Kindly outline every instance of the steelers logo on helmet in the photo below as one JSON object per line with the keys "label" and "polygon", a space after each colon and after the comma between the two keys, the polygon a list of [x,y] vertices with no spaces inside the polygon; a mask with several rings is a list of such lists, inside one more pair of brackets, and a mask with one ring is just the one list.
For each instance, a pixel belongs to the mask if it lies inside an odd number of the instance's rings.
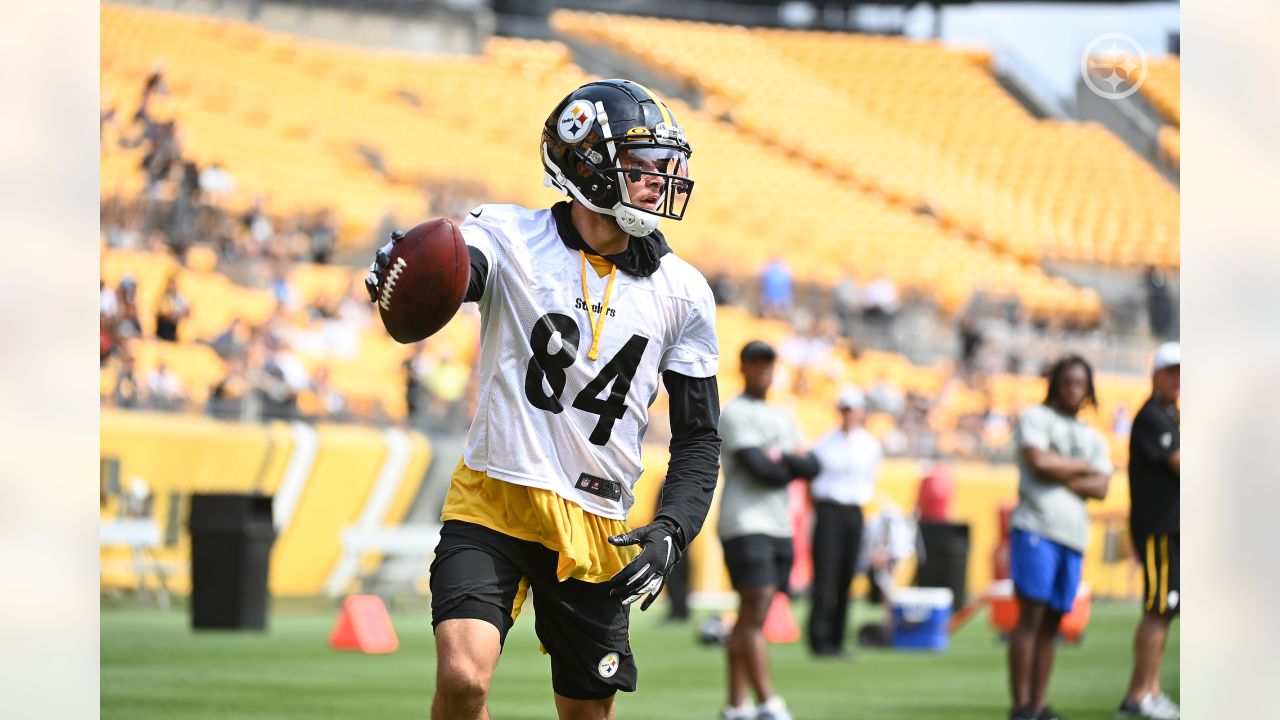
{"label": "steelers logo on helmet", "polygon": [[593,212],[613,216],[620,229],[633,236],[645,236],[655,231],[660,219],[682,220],[695,182],[690,178],[688,162],[692,150],[671,109],[647,88],[630,80],[602,80],[584,84],[561,101],[544,124],[541,152],[546,184],[568,195]]}
{"label": "steelers logo on helmet", "polygon": [[557,124],[557,131],[561,139],[568,143],[576,143],[588,134],[596,117],[596,110],[588,100],[578,100],[567,105],[560,115]]}

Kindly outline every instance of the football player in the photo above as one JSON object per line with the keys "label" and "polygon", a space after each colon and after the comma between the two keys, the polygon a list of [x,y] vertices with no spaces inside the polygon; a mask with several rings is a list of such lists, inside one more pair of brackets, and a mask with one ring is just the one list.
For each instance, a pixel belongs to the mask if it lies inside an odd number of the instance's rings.
{"label": "football player", "polygon": [[[615,692],[636,689],[637,669],[628,640],[629,606],[638,599],[646,610],[662,588],[666,575],[701,529],[715,489],[719,465],[718,349],[712,292],[700,272],[673,253],[657,227],[661,219],[681,220],[694,186],[689,174],[690,146],[670,109],[647,88],[625,79],[587,83],[561,100],[544,123],[540,153],[547,184],[570,197],[548,209],[482,204],[460,227],[470,251],[471,276],[465,300],[478,303],[482,318],[479,408],[469,430],[465,453],[454,472],[442,513],[443,529],[430,571],[433,625],[437,644],[437,680],[432,719],[487,718],[486,698],[504,640],[532,588],[536,633],[550,657],[555,704],[561,718],[613,718]],[[669,467],[654,522],[632,530],[625,523],[641,466],[641,445],[660,378],[669,393],[672,434]],[[387,265],[391,243],[379,251],[366,285],[375,299]]]}

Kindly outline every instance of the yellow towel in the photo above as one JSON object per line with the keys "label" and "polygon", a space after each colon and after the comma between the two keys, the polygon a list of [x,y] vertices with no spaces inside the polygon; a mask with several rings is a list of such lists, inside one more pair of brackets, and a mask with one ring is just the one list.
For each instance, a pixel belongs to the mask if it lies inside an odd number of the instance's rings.
{"label": "yellow towel", "polygon": [[571,578],[594,583],[605,582],[639,555],[639,546],[616,547],[607,542],[607,537],[628,531],[627,523],[586,512],[578,505],[549,490],[524,486],[493,479],[483,472],[470,469],[460,460],[455,469],[444,504],[441,519],[471,522],[519,539],[538,543],[558,553],[557,578],[561,581]]}

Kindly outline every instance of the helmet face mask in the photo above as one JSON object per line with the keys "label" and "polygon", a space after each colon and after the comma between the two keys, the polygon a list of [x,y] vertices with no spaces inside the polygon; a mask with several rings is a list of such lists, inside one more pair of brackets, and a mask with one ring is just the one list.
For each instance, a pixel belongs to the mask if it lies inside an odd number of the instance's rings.
{"label": "helmet face mask", "polygon": [[682,219],[694,184],[689,177],[688,159],[692,151],[669,109],[644,87],[626,80],[607,80],[586,84],[559,103],[543,127],[541,153],[547,184],[574,198],[590,210],[615,217],[619,227],[632,236],[644,236],[654,231],[661,218]]}

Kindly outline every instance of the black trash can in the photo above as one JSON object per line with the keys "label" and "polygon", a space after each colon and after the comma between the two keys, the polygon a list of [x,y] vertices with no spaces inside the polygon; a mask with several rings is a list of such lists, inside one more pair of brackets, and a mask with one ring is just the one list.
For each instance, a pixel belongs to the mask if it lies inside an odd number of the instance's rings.
{"label": "black trash can", "polygon": [[253,494],[196,494],[192,496],[189,520],[191,539],[191,607],[193,628],[244,629],[265,630],[269,558],[275,535],[272,513],[272,496]]}
{"label": "black trash can", "polygon": [[922,587],[942,587],[951,589],[953,594],[953,610],[959,609],[967,601],[967,562],[970,549],[970,528],[967,524],[920,522],[919,527],[925,551],[916,571],[915,585]]}

